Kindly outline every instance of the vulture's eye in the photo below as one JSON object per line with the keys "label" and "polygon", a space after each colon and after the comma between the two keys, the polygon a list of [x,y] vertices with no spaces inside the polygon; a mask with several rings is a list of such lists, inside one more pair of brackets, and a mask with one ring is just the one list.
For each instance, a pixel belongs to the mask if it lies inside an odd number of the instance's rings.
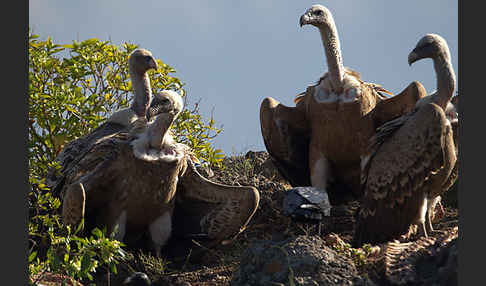
{"label": "vulture's eye", "polygon": [[145,60],[148,62],[150,62],[152,59],[152,57],[150,56],[145,56]]}
{"label": "vulture's eye", "polygon": [[316,10],[314,13],[315,15],[320,16],[324,13],[323,12],[322,10]]}

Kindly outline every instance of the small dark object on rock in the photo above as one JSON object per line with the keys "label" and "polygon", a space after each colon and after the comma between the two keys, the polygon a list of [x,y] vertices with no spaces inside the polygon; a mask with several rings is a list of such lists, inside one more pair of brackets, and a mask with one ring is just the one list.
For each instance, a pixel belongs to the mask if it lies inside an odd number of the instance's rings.
{"label": "small dark object on rock", "polygon": [[327,192],[321,189],[313,187],[297,187],[288,190],[285,194],[283,205],[284,214],[290,216],[293,218],[301,220],[306,220],[321,221],[326,216],[330,216],[331,207]]}
{"label": "small dark object on rock", "polygon": [[141,272],[135,272],[123,282],[123,285],[138,286],[148,286],[152,285],[150,280],[146,274]]}

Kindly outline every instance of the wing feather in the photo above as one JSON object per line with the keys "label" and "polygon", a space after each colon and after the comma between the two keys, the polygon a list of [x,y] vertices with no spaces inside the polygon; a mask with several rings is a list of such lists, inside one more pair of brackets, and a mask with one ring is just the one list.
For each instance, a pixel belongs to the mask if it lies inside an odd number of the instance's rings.
{"label": "wing feather", "polygon": [[70,142],[66,145],[56,158],[55,161],[59,163],[61,167],[61,170],[49,169],[47,177],[47,183],[51,188],[52,192],[57,195],[60,195],[60,191],[63,187],[65,179],[65,174],[70,172],[70,169],[74,167],[96,143],[99,140],[108,136],[113,135],[125,129],[125,125],[109,122],[105,122],[90,133],[84,136]]}
{"label": "wing feather", "polygon": [[306,186],[310,185],[310,175],[308,163],[310,134],[304,110],[302,110],[303,104],[299,104],[298,107],[287,107],[270,97],[263,99],[260,109],[260,116],[261,130],[265,145],[275,165],[284,178],[288,180],[292,186]]}
{"label": "wing feather", "polygon": [[193,233],[206,233],[210,239],[217,241],[228,238],[233,235],[237,234],[244,229],[258,208],[259,202],[259,192],[254,187],[236,186],[231,186],[215,183],[208,180],[198,173],[192,161],[188,158],[186,170],[180,179],[176,195],[177,199],[176,211],[179,212],[179,216],[184,217],[184,230],[178,232]]}
{"label": "wing feather", "polygon": [[426,96],[426,91],[422,84],[414,80],[407,88],[397,95],[388,98],[384,98],[382,101],[378,102],[376,106],[371,113],[374,123],[376,127],[380,126],[388,121],[408,113],[412,111],[415,106],[417,101]]}
{"label": "wing feather", "polygon": [[[401,196],[410,196],[420,188],[421,182],[427,180],[441,169],[444,159],[442,138],[446,127],[446,119],[442,110],[436,105],[429,104],[426,108],[422,108],[411,115],[405,117],[407,120],[397,120],[399,129],[391,133],[387,130],[389,137],[380,139],[384,141],[370,162],[370,167],[367,176],[367,180],[365,188],[365,196],[370,196],[378,199],[387,198],[389,205],[397,198]],[[409,185],[409,189],[404,187]],[[399,189],[399,193],[395,192]]]}
{"label": "wing feather", "polygon": [[355,236],[357,243],[371,241],[383,241],[404,233],[416,219],[425,197],[429,191],[434,178],[444,166],[445,160],[445,137],[451,135],[445,114],[440,107],[432,103],[424,106],[413,113],[387,124],[390,129],[382,128],[387,135],[382,138],[383,142],[378,146],[365,171],[364,188],[364,193],[358,214],[356,231]]}

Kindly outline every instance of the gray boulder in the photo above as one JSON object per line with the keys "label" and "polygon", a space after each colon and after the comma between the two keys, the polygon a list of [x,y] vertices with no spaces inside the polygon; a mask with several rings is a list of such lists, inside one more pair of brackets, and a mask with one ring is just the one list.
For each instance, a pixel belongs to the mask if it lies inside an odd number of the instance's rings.
{"label": "gray boulder", "polygon": [[235,286],[258,285],[376,285],[368,279],[363,278],[359,276],[355,267],[351,260],[345,257],[340,255],[332,249],[325,245],[325,241],[317,236],[297,236],[284,241],[277,242],[271,241],[259,241],[252,244],[245,252],[242,256],[239,268],[234,274],[231,284]]}

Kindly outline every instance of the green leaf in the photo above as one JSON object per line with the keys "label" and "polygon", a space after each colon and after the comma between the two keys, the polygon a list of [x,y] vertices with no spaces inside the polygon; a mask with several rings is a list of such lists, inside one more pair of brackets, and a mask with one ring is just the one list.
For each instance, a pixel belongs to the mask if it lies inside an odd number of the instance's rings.
{"label": "green leaf", "polygon": [[29,256],[28,258],[28,262],[30,263],[35,259],[37,255],[37,251],[33,251]]}
{"label": "green leaf", "polygon": [[117,274],[117,269],[115,264],[110,264],[109,267],[110,267],[110,271],[115,274]]}
{"label": "green leaf", "polygon": [[98,228],[94,228],[92,231],[92,234],[95,235],[96,239],[97,237],[98,239],[103,237],[103,235],[102,231]]}
{"label": "green leaf", "polygon": [[91,256],[87,253],[85,253],[82,258],[81,263],[81,273],[83,274],[87,274],[90,270],[93,263],[91,259]]}

